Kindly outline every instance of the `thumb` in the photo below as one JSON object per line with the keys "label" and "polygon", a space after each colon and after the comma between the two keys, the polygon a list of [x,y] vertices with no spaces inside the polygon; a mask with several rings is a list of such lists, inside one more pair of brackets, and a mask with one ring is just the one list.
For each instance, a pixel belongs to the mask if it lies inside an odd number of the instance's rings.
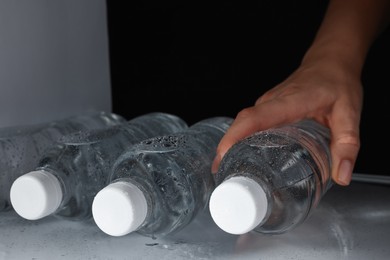
{"label": "thumb", "polygon": [[343,123],[334,123],[331,129],[332,134],[330,147],[332,160],[332,177],[333,181],[340,185],[345,186],[349,185],[351,180],[354,167],[358,154],[360,147],[359,126],[354,123],[359,121],[347,120],[350,122],[345,122],[345,119]]}

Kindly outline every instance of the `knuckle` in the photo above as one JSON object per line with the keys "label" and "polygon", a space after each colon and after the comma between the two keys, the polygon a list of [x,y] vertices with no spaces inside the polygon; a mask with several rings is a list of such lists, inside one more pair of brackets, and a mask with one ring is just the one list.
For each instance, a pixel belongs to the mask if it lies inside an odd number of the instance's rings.
{"label": "knuckle", "polygon": [[250,118],[254,116],[255,112],[253,109],[254,108],[248,107],[250,108],[245,108],[238,112],[237,117],[236,115],[236,119],[242,120],[245,119]]}
{"label": "knuckle", "polygon": [[360,147],[360,140],[357,134],[346,134],[341,136],[336,139],[336,143],[342,145],[347,145],[355,147],[357,149],[361,148]]}

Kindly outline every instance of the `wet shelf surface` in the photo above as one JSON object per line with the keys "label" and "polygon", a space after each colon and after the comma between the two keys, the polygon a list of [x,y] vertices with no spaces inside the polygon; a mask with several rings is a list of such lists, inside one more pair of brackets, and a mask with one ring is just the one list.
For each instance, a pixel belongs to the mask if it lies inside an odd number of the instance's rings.
{"label": "wet shelf surface", "polygon": [[335,186],[331,188],[309,218],[301,225],[286,234],[270,236],[257,233],[250,233],[239,236],[228,234],[219,229],[213,222],[208,212],[202,213],[188,226],[176,234],[168,237],[154,239],[134,233],[121,237],[111,237],[100,231],[92,220],[85,222],[75,222],[49,217],[36,221],[25,220],[12,211],[0,213],[0,259],[137,259],[289,259],[387,259],[390,254],[390,186],[357,182],[353,182],[350,186],[346,187]]}

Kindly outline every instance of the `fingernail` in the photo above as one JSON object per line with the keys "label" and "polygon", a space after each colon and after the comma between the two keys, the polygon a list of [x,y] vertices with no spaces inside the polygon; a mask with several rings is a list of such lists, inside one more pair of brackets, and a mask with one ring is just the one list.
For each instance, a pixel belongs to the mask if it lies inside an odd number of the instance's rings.
{"label": "fingernail", "polygon": [[345,185],[349,185],[350,181],[351,181],[352,171],[352,163],[348,160],[342,160],[339,167],[338,180],[341,184]]}
{"label": "fingernail", "polygon": [[211,172],[213,173],[217,173],[219,165],[220,157],[221,159],[220,154],[217,154],[212,164]]}

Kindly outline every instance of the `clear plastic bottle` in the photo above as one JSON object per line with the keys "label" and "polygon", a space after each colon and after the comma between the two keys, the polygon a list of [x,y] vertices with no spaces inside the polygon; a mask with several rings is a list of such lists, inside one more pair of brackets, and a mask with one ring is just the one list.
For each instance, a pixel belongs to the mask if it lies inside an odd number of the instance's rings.
{"label": "clear plastic bottle", "polygon": [[31,125],[0,128],[0,135],[0,211],[5,211],[11,209],[11,205],[9,196],[10,188],[14,180],[23,174],[34,169],[37,165],[39,159],[47,148],[52,145],[64,135],[80,131],[103,128],[124,123],[125,119],[118,115],[102,111],[90,111],[57,121]]}
{"label": "clear plastic bottle", "polygon": [[330,135],[329,129],[312,120],[303,120],[299,122],[263,131],[258,132],[232,146],[223,158],[215,178],[217,186],[210,197],[209,206],[211,215],[215,223],[223,230],[232,234],[242,234],[252,231],[269,234],[280,234],[288,231],[303,222],[317,205],[322,197],[332,185],[330,173],[331,161],[329,146]]}
{"label": "clear plastic bottle", "polygon": [[112,236],[122,236],[135,231],[141,235],[153,237],[172,234],[186,226],[202,210],[207,209],[208,198],[215,186],[214,177],[211,171],[211,165],[219,142],[234,119],[226,117],[212,117],[200,121],[194,124],[186,130],[175,134],[148,139],[132,147],[119,158],[114,167],[109,178],[111,182],[95,196],[92,208],[93,216],[96,224],[105,233]]}
{"label": "clear plastic bottle", "polygon": [[12,185],[10,193],[12,206],[19,215],[25,219],[34,220],[40,219],[49,215],[53,215],[59,218],[77,221],[92,218],[91,206],[93,199],[97,192],[107,184],[107,176],[114,162],[125,149],[142,140],[155,136],[176,132],[188,128],[186,122],[174,115],[165,113],[155,112],[136,117],[120,125],[100,130],[86,131],[66,136],[46,152],[35,169],[19,177]]}

